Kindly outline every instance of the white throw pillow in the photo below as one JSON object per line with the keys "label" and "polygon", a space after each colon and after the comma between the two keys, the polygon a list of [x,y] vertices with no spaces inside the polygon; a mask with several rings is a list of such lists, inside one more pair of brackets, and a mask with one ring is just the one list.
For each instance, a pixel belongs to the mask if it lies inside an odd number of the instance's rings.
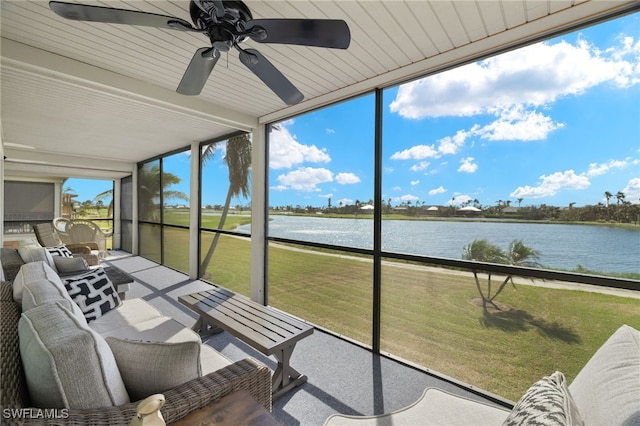
{"label": "white throw pillow", "polygon": [[505,426],[527,425],[572,426],[580,426],[584,424],[573,399],[566,385],[566,381],[563,373],[557,371],[550,376],[546,376],[532,385],[516,404],[503,424]]}
{"label": "white throw pillow", "polygon": [[78,305],[84,314],[88,323],[102,316],[108,312],[120,306],[122,302],[113,284],[101,267],[71,279],[65,279],[64,284],[69,295]]}
{"label": "white throw pillow", "polygon": [[102,337],[77,320],[73,314],[60,301],[39,306],[23,313],[18,325],[20,352],[32,406],[42,408],[64,408],[87,409],[120,405],[130,401],[112,353],[108,345]]}
{"label": "white throw pillow", "polygon": [[107,337],[106,340],[112,351],[130,397],[134,401],[142,399],[152,394],[161,393],[202,375],[200,359],[201,343],[192,341],[177,343],[147,342],[118,339],[114,337]]}

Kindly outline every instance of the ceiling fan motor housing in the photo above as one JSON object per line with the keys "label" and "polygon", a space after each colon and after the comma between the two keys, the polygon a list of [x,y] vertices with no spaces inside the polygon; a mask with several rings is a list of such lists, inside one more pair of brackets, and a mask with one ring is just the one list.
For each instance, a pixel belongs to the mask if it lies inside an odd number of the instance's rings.
{"label": "ceiling fan motor housing", "polygon": [[248,7],[241,1],[228,0],[223,2],[225,10],[224,16],[217,18],[213,12],[215,9],[212,2],[204,1],[197,2],[193,0],[190,4],[190,15],[195,26],[205,31],[213,46],[220,51],[229,51],[233,45],[243,42],[247,37],[241,34],[245,31],[245,26],[246,22],[252,20],[252,15]]}

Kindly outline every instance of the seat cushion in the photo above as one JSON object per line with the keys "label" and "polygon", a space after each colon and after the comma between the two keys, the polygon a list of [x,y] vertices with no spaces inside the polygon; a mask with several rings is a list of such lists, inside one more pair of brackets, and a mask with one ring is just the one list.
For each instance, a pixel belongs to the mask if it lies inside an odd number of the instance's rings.
{"label": "seat cushion", "polygon": [[335,414],[329,417],[325,422],[325,426],[345,426],[352,425],[365,426],[420,425],[427,426],[432,425],[436,426],[459,425],[501,425],[509,414],[509,410],[504,409],[455,395],[433,388],[428,388],[416,402],[399,410],[386,414],[374,416],[355,416]]}
{"label": "seat cushion", "polygon": [[130,401],[110,348],[103,338],[75,318],[74,314],[59,302],[39,306],[23,313],[18,325],[21,356],[31,401],[34,407],[43,408],[68,408],[89,409],[120,405]]}
{"label": "seat cushion", "polygon": [[640,424],[640,331],[624,324],[601,346],[574,379],[569,388],[582,417],[586,424],[600,425],[609,424],[625,425]]}
{"label": "seat cushion", "polygon": [[[114,329],[100,334],[105,338],[110,336],[122,339],[172,343],[189,342],[201,342],[199,335],[179,322],[170,317],[164,316],[155,318],[135,324]],[[93,323],[88,325],[92,327]]]}
{"label": "seat cushion", "polygon": [[94,321],[89,325],[92,329],[103,336],[110,335],[111,332],[118,329],[145,322],[152,319],[163,317],[163,314],[152,305],[144,300],[139,298],[124,300],[120,306]]}
{"label": "seat cushion", "polygon": [[150,395],[164,392],[174,387],[201,376],[200,354],[201,344],[193,341],[174,343],[154,342],[120,339],[113,337],[107,337],[106,340],[113,353],[124,382],[131,399],[135,401],[143,399]]}
{"label": "seat cushion", "polygon": [[205,344],[203,344],[201,348],[200,359],[201,365],[202,375],[206,375],[213,372],[232,364],[231,360],[224,356],[224,355],[213,348]]}

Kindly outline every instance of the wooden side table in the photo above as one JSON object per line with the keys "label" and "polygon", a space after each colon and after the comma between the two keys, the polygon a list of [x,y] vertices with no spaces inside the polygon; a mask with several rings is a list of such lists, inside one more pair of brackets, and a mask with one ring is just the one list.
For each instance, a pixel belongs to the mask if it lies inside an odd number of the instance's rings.
{"label": "wooden side table", "polygon": [[225,425],[281,426],[282,424],[275,419],[270,412],[266,410],[263,406],[252,398],[248,391],[244,390],[240,390],[227,395],[219,400],[208,405],[199,410],[192,413],[177,422],[171,424],[174,426],[202,426]]}

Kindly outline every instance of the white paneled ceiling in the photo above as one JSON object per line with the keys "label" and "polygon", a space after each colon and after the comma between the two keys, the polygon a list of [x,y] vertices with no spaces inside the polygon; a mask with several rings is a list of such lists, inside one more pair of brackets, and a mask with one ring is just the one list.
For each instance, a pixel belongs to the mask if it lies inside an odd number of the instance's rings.
{"label": "white paneled ceiling", "polygon": [[[600,18],[639,8],[638,1],[583,1],[477,0],[473,1],[327,0],[316,1],[292,0],[245,1],[256,18],[326,18],[346,20],[350,28],[352,40],[348,50],[260,44],[249,40],[242,46],[256,48],[290,79],[306,97],[302,103],[289,108],[240,62],[235,51],[223,54],[199,97],[180,96],[174,92],[196,48],[209,47],[209,41],[200,34],[144,27],[63,20],[49,9],[47,1],[1,0],[1,118],[5,155],[12,161],[26,161],[37,153],[52,158],[77,157],[101,160],[107,170],[115,169],[196,142],[222,136],[237,129],[249,130],[262,122],[278,119],[363,92],[449,67]],[[81,1],[83,3],[170,15],[190,21],[188,0],[157,1],[141,0],[115,1]]]}

